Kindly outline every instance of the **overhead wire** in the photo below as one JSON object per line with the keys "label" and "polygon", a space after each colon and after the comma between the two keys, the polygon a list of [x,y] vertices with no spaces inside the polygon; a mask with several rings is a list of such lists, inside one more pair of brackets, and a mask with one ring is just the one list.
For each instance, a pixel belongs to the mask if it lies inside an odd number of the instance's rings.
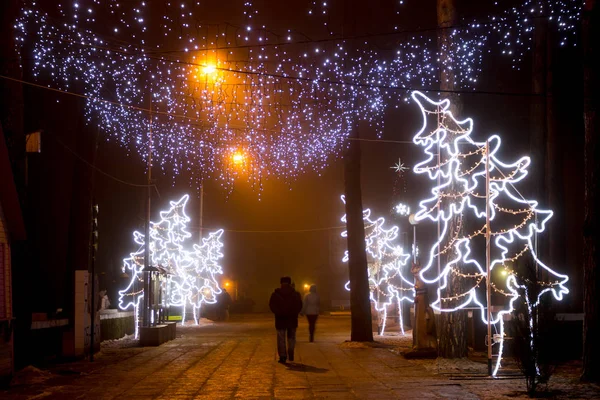
{"label": "overhead wire", "polygon": [[[246,230],[234,229],[218,228],[214,228],[202,227],[203,230],[214,230],[221,229],[226,232],[239,233],[263,233],[267,234],[274,233],[306,233],[326,231],[337,230],[342,229],[346,229],[345,225],[337,226],[318,228],[301,229],[281,230]],[[195,229],[199,230],[199,227],[192,227]]]}
{"label": "overhead wire", "polygon": [[106,172],[100,168],[94,165],[81,156],[58,138],[53,135],[49,135],[52,139],[69,152],[76,158],[97,172],[119,183],[130,186],[135,187],[153,187],[160,198],[160,194],[156,185],[154,184],[139,184],[126,181]]}
{"label": "overhead wire", "polygon": [[[206,127],[214,127],[199,119],[199,118],[159,111],[137,106],[126,104],[91,96],[75,93],[46,86],[11,77],[0,75],[0,79],[3,79],[27,85],[34,87],[80,98],[102,102],[139,111],[150,113],[154,115],[160,115],[196,121],[206,124]],[[411,144],[413,141],[381,139],[355,138],[347,137],[342,140],[354,141],[375,142],[406,144]],[[288,135],[307,135],[300,133],[286,133],[268,129],[262,128],[257,130],[267,132],[278,133]],[[235,130],[246,130],[242,128],[228,127],[226,129]]]}

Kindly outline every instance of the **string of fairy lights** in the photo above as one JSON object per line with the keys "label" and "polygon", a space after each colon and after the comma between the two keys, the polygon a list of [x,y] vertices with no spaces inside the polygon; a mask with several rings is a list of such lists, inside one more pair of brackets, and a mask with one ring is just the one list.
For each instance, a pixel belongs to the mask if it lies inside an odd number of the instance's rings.
{"label": "string of fairy lights", "polygon": [[[263,177],[273,176],[291,180],[308,170],[323,170],[346,146],[351,131],[359,119],[370,124],[380,137],[383,131],[385,110],[407,100],[405,93],[394,89],[409,87],[437,87],[441,70],[452,68],[456,87],[474,89],[481,74],[485,54],[497,49],[511,57],[516,68],[531,45],[534,18],[548,18],[562,35],[561,43],[571,43],[581,9],[580,1],[546,0],[539,9],[529,0],[517,7],[502,11],[482,22],[473,21],[451,30],[449,43],[461,43],[451,48],[437,49],[437,32],[404,33],[396,39],[365,38],[360,40],[333,39],[314,43],[294,44],[302,36],[292,29],[282,36],[254,23],[258,12],[251,1],[244,1],[243,8],[244,26],[202,24],[202,8],[197,2],[185,1],[176,3],[165,0],[162,8],[142,0],[123,3],[118,0],[76,0],[43,7],[35,0],[26,0],[16,24],[18,49],[24,58],[33,57],[29,67],[34,78],[60,90],[78,92],[87,96],[85,112],[88,122],[100,125],[107,139],[136,150],[144,160],[152,150],[154,163],[174,177],[184,171],[199,182],[214,177],[230,188],[236,179],[248,179],[261,184]],[[310,9],[321,17],[329,15],[332,2],[315,2]],[[121,105],[143,107],[154,111],[152,120],[145,111]],[[122,105],[98,100],[109,98]],[[452,56],[440,59],[440,53]],[[234,161],[242,155],[243,162]],[[327,24],[332,33],[336,28]]]}

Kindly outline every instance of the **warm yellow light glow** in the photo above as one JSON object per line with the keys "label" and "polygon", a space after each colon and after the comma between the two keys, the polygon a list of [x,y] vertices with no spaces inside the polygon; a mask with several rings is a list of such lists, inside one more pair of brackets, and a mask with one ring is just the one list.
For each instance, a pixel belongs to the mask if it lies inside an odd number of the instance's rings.
{"label": "warm yellow light glow", "polygon": [[212,65],[207,65],[202,68],[202,72],[207,75],[216,72],[216,66]]}
{"label": "warm yellow light glow", "polygon": [[507,276],[508,272],[505,270],[501,270],[501,275],[503,276]]}
{"label": "warm yellow light glow", "polygon": [[234,164],[239,165],[243,163],[245,158],[243,153],[239,151],[237,151],[233,154],[232,159]]}
{"label": "warm yellow light glow", "polygon": [[310,285],[306,284],[304,284],[304,288],[305,290],[310,288]]}
{"label": "warm yellow light glow", "polygon": [[227,281],[225,284],[226,287],[229,287],[230,285],[229,281],[228,283]]}

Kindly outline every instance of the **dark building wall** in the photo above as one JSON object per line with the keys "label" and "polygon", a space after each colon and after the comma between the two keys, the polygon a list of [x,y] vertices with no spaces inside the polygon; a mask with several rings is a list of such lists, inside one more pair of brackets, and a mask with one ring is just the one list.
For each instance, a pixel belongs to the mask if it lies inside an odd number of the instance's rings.
{"label": "dark building wall", "polygon": [[[14,309],[17,320],[17,329],[15,338],[17,363],[24,366],[35,358],[35,354],[30,354],[28,345],[32,312],[48,313],[50,318],[55,317],[58,309],[63,309],[59,316],[68,317],[72,321],[74,294],[73,282],[75,269],[88,269],[91,214],[91,170],[80,158],[91,161],[94,137],[87,127],[82,111],[83,101],[68,96],[2,79],[0,83],[0,117],[6,136],[25,221],[28,237],[27,242],[18,244],[14,250]],[[30,59],[25,55],[21,60],[15,50],[13,24],[19,10],[19,1],[11,0],[0,3],[1,25],[0,69],[3,75],[34,82],[33,78],[28,75]],[[41,130],[41,154],[25,153],[26,133]]]}

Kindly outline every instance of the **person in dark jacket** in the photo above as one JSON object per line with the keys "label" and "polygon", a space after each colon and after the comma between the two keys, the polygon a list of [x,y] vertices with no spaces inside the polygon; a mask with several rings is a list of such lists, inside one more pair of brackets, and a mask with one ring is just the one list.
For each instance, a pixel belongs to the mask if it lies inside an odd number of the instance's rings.
{"label": "person in dark jacket", "polygon": [[224,287],[221,292],[217,297],[217,309],[218,317],[217,315],[219,321],[227,321],[229,317],[229,309],[232,303],[232,300],[230,295]]}
{"label": "person in dark jacket", "polygon": [[[291,286],[292,281],[290,277],[283,277],[280,279],[281,287],[275,290],[271,296],[269,303],[269,307],[275,316],[275,325],[277,332],[277,346],[280,363],[285,363],[289,358],[289,361],[294,361],[294,350],[296,338],[296,330],[298,326],[298,315],[302,309],[302,299],[300,293],[296,292]],[[287,339],[287,350],[286,347],[286,337]]]}

